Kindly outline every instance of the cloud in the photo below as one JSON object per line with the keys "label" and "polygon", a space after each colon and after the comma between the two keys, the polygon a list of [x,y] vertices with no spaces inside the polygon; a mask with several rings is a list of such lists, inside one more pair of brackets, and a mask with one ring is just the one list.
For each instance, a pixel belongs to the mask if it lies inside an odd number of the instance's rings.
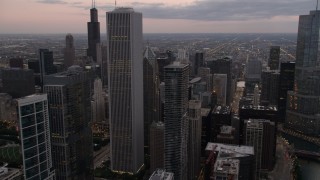
{"label": "cloud", "polygon": [[36,2],[40,3],[47,4],[68,4],[68,2],[61,0],[39,0]]}
{"label": "cloud", "polygon": [[135,2],[131,3],[135,10],[142,12],[144,17],[148,18],[165,19],[184,19],[193,20],[216,21],[230,21],[253,20],[270,19],[277,16],[296,16],[302,14],[307,14],[309,10],[316,7],[311,7],[316,4],[310,0],[268,0],[197,0],[191,4],[184,6],[168,6],[162,3],[141,3]]}

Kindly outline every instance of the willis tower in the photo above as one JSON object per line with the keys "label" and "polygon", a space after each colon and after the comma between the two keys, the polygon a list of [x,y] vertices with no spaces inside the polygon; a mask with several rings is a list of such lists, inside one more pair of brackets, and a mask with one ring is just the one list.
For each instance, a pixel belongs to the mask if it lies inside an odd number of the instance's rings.
{"label": "willis tower", "polygon": [[88,31],[88,43],[87,56],[92,57],[93,61],[96,62],[97,62],[99,51],[98,51],[100,47],[100,24],[98,21],[98,12],[96,8],[95,7],[95,1],[92,2],[92,7],[90,10],[90,18],[91,18],[90,22],[87,23]]}

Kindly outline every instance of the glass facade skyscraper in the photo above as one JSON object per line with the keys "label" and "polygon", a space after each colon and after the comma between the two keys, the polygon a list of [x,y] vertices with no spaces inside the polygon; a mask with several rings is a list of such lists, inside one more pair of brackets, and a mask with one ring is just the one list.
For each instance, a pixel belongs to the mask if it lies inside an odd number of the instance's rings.
{"label": "glass facade skyscraper", "polygon": [[106,14],[107,20],[107,32],[108,78],[108,82],[110,103],[109,108],[111,152],[111,169],[115,171],[122,172],[134,173],[138,172],[144,163],[144,116],[143,77],[142,20],[142,14],[134,11],[132,8],[118,8]]}
{"label": "glass facade skyscraper", "polygon": [[165,101],[164,112],[165,134],[165,169],[170,172],[174,172],[174,179],[179,180],[183,180],[187,179],[188,155],[188,135],[189,131],[188,108],[188,96],[189,74],[189,64],[181,64],[178,62],[173,62],[175,63],[164,67],[165,83]]}
{"label": "glass facade skyscraper", "polygon": [[35,179],[50,180],[54,180],[55,175],[52,167],[51,144],[49,124],[48,103],[46,94],[41,94],[37,95],[32,95],[17,99],[18,108],[17,106],[19,122],[20,135],[22,151],[23,161],[23,165],[24,179],[27,180]]}
{"label": "glass facade skyscraper", "polygon": [[311,11],[309,15],[301,15],[299,19],[299,23],[297,44],[296,57],[295,75],[294,90],[288,92],[288,96],[286,120],[286,125],[290,128],[308,135],[316,136],[320,136],[320,50],[319,44],[320,36],[319,38],[320,22],[320,11]]}
{"label": "glass facade skyscraper", "polygon": [[44,90],[48,95],[48,99],[50,119],[50,124],[52,147],[53,164],[56,171],[56,180],[79,179],[84,179],[89,180],[93,179],[93,150],[91,126],[91,108],[90,85],[90,79],[87,73],[82,70],[79,66],[72,66],[66,71],[45,77]]}

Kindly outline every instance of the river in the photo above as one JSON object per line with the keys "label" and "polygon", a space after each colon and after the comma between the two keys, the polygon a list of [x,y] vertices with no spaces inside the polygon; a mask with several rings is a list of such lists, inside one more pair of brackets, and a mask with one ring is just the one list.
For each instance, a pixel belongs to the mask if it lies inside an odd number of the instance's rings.
{"label": "river", "polygon": [[[300,166],[301,180],[320,180],[320,162],[318,161],[300,158],[298,159]],[[320,152],[320,147],[314,144],[295,137],[287,134],[283,134],[282,136],[286,139],[287,139],[290,144],[294,144],[295,149],[312,151],[316,152]]]}

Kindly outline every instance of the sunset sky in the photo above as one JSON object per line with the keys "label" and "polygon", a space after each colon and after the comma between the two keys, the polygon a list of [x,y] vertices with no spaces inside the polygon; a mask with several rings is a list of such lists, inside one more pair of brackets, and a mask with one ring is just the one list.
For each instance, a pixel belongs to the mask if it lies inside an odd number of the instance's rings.
{"label": "sunset sky", "polygon": [[[298,15],[307,14],[316,7],[316,0],[135,0],[131,1],[125,0],[117,0],[117,7],[126,6],[133,7],[135,10],[143,13],[143,25],[144,33],[243,33],[260,32],[264,33],[283,32],[287,32],[296,33],[298,25]],[[91,8],[92,0],[0,0],[0,33],[87,33],[87,21],[89,21],[89,9]],[[101,33],[105,33],[105,13],[114,9],[115,5],[115,1],[107,0],[96,0],[96,7],[99,13],[99,20],[101,24]]]}

